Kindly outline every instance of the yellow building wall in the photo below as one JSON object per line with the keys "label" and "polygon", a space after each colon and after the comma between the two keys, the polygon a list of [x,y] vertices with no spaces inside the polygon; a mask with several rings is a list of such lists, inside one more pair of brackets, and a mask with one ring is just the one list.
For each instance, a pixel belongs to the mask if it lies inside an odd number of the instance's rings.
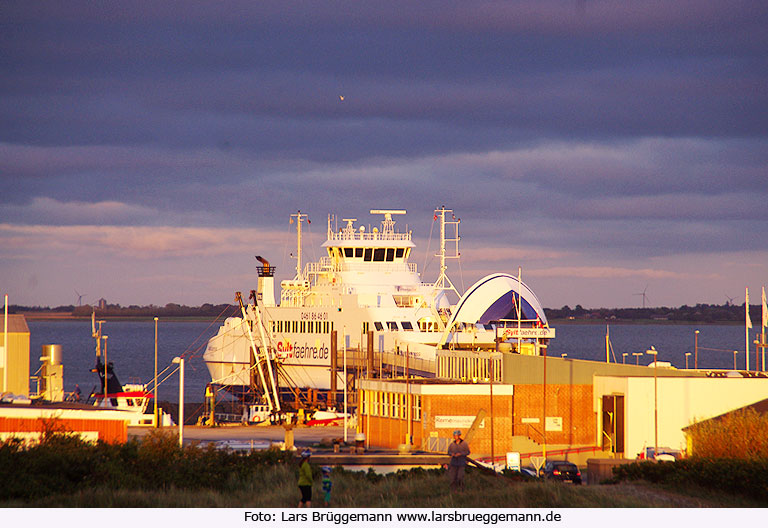
{"label": "yellow building wall", "polygon": [[[2,382],[5,376],[4,369],[0,366],[0,384],[1,392],[10,392],[14,394],[29,396],[29,380],[30,376],[29,372],[30,356],[30,334],[27,332],[18,333],[8,332],[8,387],[2,387]],[[4,336],[0,325],[0,349],[2,346]]]}

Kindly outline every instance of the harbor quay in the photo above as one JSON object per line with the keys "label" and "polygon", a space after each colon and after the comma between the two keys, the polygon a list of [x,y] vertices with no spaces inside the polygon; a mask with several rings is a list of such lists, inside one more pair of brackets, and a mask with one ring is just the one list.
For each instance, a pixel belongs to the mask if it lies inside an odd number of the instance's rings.
{"label": "harbor quay", "polygon": [[[343,444],[344,431],[342,426],[324,426],[322,427],[296,427],[292,429],[296,451],[311,448],[313,455],[312,462],[322,465],[342,465],[351,470],[365,470],[370,467],[382,472],[417,467],[438,467],[449,462],[447,455],[440,453],[412,452],[403,454],[391,449],[377,448],[355,451],[354,432],[348,430],[348,442]],[[285,439],[286,430],[281,426],[252,426],[235,425],[219,427],[184,426],[184,438],[187,445],[215,443],[220,446],[238,450],[257,450],[266,449],[274,445],[282,446]],[[136,426],[128,428],[128,437],[140,439],[156,429]],[[177,431],[177,427],[167,427],[158,429],[173,432]],[[333,447],[334,441],[342,444],[337,452]]]}
{"label": "harbor quay", "polygon": [[[184,426],[184,437],[185,443],[192,443],[207,444],[213,442],[230,442],[234,445],[244,445],[253,442],[254,448],[263,448],[273,444],[278,444],[285,441],[286,429],[280,425],[268,426],[250,426],[236,425],[216,427],[196,426]],[[294,436],[294,443],[297,448],[304,448],[323,443],[330,445],[334,439],[343,438],[344,434],[342,426],[325,426],[323,427],[296,427],[292,429]],[[128,437],[140,438],[157,429],[149,427],[137,426],[128,428]],[[163,427],[156,430],[176,432],[178,427]],[[348,437],[354,439],[354,433],[348,433]]]}

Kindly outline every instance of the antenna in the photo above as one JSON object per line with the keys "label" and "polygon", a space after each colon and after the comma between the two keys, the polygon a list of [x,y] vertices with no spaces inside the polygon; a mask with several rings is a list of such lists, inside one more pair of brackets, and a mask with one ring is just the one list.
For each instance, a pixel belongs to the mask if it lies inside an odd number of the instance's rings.
{"label": "antenna", "polygon": [[646,308],[646,301],[648,297],[647,298],[646,292],[648,287],[648,283],[643,291],[639,293],[635,293],[632,295],[638,295],[642,296],[642,309]]}
{"label": "antenna", "polygon": [[385,218],[382,222],[382,234],[390,234],[394,232],[394,226],[395,222],[392,218],[392,215],[399,215],[406,214],[406,210],[370,210],[370,214],[383,214]]}
{"label": "antenna", "polygon": [[[434,256],[440,257],[440,273],[438,278],[435,283],[435,289],[453,290],[460,299],[461,296],[448,277],[446,273],[447,268],[446,259],[452,258],[456,259],[460,258],[459,245],[460,238],[459,233],[459,227],[460,219],[455,218],[453,211],[442,206],[434,211],[435,215],[435,220],[440,219],[440,246],[439,253]],[[452,255],[446,254],[446,242],[456,243]],[[446,225],[453,226],[454,228],[453,238],[446,238]],[[451,213],[451,219],[446,221],[446,213]]]}
{"label": "antenna", "polygon": [[303,214],[299,211],[295,214],[290,215],[290,223],[294,223],[294,218],[296,218],[297,230],[297,251],[296,280],[302,280],[302,229],[301,225],[305,219],[309,224],[310,222],[307,214]]}

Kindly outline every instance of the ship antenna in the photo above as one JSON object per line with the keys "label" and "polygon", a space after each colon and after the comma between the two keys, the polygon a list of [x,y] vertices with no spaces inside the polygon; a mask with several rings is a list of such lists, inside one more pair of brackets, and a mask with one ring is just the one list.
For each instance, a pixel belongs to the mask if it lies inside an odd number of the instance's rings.
{"label": "ship antenna", "polygon": [[297,228],[297,251],[296,280],[302,280],[302,223],[305,218],[309,224],[308,214],[303,214],[299,211],[295,214],[291,215],[290,223],[294,223],[294,217],[296,218]]}
{"label": "ship antenna", "polygon": [[[435,210],[435,219],[440,219],[440,246],[439,253],[434,256],[440,257],[440,274],[434,285],[435,289],[444,290],[452,290],[459,298],[461,296],[446,273],[447,269],[446,259],[457,259],[460,257],[459,246],[459,227],[460,219],[456,219],[452,210],[442,207]],[[453,238],[446,238],[446,226],[454,226]],[[454,243],[455,247],[452,255],[448,255],[446,251],[446,243]],[[451,220],[446,220],[446,213],[451,213]]]}

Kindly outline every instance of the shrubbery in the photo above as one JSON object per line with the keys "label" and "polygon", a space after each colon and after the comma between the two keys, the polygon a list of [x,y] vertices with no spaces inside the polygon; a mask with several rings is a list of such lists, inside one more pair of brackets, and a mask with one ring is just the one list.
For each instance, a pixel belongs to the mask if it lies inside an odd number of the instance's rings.
{"label": "shrubbery", "polygon": [[698,457],[709,458],[768,459],[768,413],[759,413],[753,409],[744,409],[729,413],[721,417],[694,424],[687,429],[694,455]]}
{"label": "shrubbery", "polygon": [[626,480],[640,480],[677,487],[693,485],[714,490],[723,490],[735,495],[743,495],[768,503],[768,459],[745,460],[741,459],[713,459],[696,457],[673,462],[659,462],[647,461],[613,467],[615,482]]}
{"label": "shrubbery", "polygon": [[211,446],[203,448],[192,446],[179,448],[177,435],[153,431],[140,442],[133,440],[123,444],[89,444],[72,435],[49,431],[44,433],[40,444],[26,448],[19,440],[13,439],[0,444],[0,498],[31,499],[53,494],[72,492],[87,487],[121,488],[143,490],[175,488],[184,489],[225,489],[249,478],[261,468],[292,460],[292,454],[274,450],[244,453],[219,450]]}

